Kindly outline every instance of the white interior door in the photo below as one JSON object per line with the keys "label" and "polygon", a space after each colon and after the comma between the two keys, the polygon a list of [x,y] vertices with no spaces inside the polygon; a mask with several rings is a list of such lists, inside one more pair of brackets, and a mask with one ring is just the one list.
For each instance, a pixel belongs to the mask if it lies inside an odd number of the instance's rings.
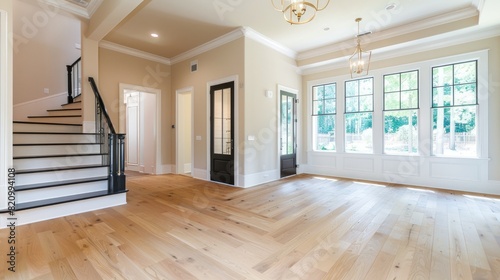
{"label": "white interior door", "polygon": [[176,164],[177,174],[183,174],[190,175],[192,166],[192,96],[192,92],[190,91],[177,92],[177,121],[176,125],[177,139],[176,143],[177,146],[176,151],[177,155]]}
{"label": "white interior door", "polygon": [[126,98],[126,133],[127,141],[125,141],[126,145],[126,164],[127,170],[136,171],[140,171],[139,166],[139,150],[140,145],[139,132],[139,124],[140,116],[139,114],[140,110],[139,106],[140,96],[139,92],[130,92]]}

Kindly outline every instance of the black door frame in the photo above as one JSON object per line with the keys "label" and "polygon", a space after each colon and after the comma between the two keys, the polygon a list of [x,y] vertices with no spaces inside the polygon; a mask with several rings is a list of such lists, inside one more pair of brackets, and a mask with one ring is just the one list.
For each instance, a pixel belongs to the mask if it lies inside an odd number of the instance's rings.
{"label": "black door frame", "polygon": [[[235,80],[218,84],[211,85],[209,91],[210,105],[209,112],[210,120],[209,118],[210,142],[209,156],[210,168],[210,180],[231,185],[235,185],[235,175],[236,171],[235,164],[235,91]],[[230,105],[231,107],[230,142],[230,147],[231,155],[215,154],[214,149],[214,113],[213,115],[214,107],[214,92],[218,90],[226,89],[230,87],[231,93],[231,101]]]}

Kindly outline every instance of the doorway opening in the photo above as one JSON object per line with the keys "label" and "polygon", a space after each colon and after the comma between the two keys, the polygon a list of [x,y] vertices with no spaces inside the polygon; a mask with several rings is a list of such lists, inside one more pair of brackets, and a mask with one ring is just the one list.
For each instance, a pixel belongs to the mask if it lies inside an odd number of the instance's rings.
{"label": "doorway opening", "polygon": [[297,94],[289,90],[281,88],[279,90],[280,94],[279,105],[279,123],[280,127],[279,132],[280,146],[280,176],[281,178],[297,174],[297,121],[298,123],[297,114]]}
{"label": "doorway opening", "polygon": [[188,88],[176,91],[177,102],[176,103],[176,173],[184,175],[192,176],[192,171],[194,158],[193,145],[193,92],[193,88]]}
{"label": "doorway opening", "polygon": [[119,131],[126,134],[125,145],[125,152],[126,170],[135,171],[148,174],[162,174],[161,157],[161,135],[160,131],[161,123],[161,92],[160,90],[130,85],[120,84]]}

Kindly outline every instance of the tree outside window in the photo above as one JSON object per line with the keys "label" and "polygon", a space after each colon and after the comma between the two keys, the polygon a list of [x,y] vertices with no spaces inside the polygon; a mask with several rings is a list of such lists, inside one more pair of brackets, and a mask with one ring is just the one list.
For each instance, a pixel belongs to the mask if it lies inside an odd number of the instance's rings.
{"label": "tree outside window", "polygon": [[313,87],[312,105],[313,139],[313,149],[317,151],[336,151],[335,142],[335,128],[336,106],[336,83],[327,84],[314,86]]}
{"label": "tree outside window", "polygon": [[477,156],[477,131],[476,127],[477,103],[477,61],[470,61],[455,64],[433,67],[432,72],[432,110],[433,132],[433,155],[458,156],[462,156],[473,157]]}
{"label": "tree outside window", "polygon": [[418,120],[419,94],[419,75],[418,70],[413,71],[384,75],[384,152],[388,154],[409,154],[418,152],[418,128],[417,124]]}
{"label": "tree outside window", "polygon": [[373,109],[373,78],[366,78],[345,82],[345,151],[348,152],[369,153],[373,153],[373,138],[372,131]]}

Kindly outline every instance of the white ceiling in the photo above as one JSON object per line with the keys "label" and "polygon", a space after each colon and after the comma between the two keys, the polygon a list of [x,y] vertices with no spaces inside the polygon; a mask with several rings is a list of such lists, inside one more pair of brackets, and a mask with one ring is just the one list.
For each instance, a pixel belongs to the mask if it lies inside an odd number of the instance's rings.
{"label": "white ceiling", "polygon": [[[299,56],[309,52],[354,39],[357,29],[355,18],[362,17],[361,32],[372,31],[372,38],[385,33],[385,36],[395,30],[398,36],[415,31],[416,26],[432,22],[433,27],[476,14],[480,14],[479,21],[470,26],[457,27],[457,29],[474,28],[488,28],[500,24],[500,20],[495,11],[500,10],[500,0],[331,0],[327,8],[316,15],[312,22],[302,25],[291,25],[284,21],[281,13],[274,10],[270,0],[144,0],[142,4],[109,33],[103,40],[167,58],[172,58],[223,35],[242,26],[250,28],[280,45],[293,51]],[[396,3],[396,8],[392,10],[385,10],[388,3]],[[160,38],[153,38],[149,35],[153,32],[159,34]],[[90,5],[103,0],[88,0]]]}

